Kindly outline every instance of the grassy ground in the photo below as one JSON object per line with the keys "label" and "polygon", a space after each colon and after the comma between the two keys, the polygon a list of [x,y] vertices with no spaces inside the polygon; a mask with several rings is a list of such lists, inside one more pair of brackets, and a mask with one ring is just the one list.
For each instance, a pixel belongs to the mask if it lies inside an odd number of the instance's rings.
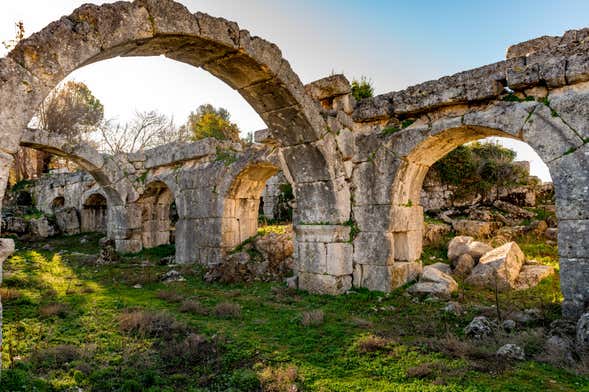
{"label": "grassy ground", "polygon": [[[19,252],[5,263],[5,278],[2,290],[4,317],[3,369],[0,380],[0,391],[58,390],[125,391],[293,391],[292,384],[302,391],[589,391],[589,379],[558,367],[532,360],[512,364],[497,360],[492,354],[503,341],[497,340],[474,344],[464,343],[462,328],[478,313],[474,306],[494,305],[494,293],[462,288],[456,297],[468,310],[464,316],[452,316],[441,311],[445,303],[413,300],[400,290],[388,295],[360,290],[336,298],[286,290],[281,284],[223,285],[203,282],[198,268],[180,268],[187,281],[168,285],[159,282],[159,277],[170,268],[157,265],[158,259],[174,250],[168,247],[133,256],[127,256],[116,266],[96,266],[91,262],[98,249],[96,235],[54,238],[46,243],[18,244]],[[536,307],[542,310],[543,317],[530,331],[543,327],[558,316],[559,290],[557,276],[531,290],[500,296],[502,310]],[[538,337],[531,332],[516,338],[533,357],[539,346]],[[525,252],[541,254],[548,259],[555,258],[555,249],[532,245]],[[425,261],[432,262],[431,256],[443,258],[443,249],[426,251]]]}

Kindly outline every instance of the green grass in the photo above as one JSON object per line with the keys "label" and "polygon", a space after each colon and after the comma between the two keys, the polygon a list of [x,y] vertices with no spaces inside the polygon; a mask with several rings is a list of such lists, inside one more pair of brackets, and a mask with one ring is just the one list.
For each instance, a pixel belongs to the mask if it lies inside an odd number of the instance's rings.
{"label": "green grass", "polygon": [[[262,283],[230,285],[204,282],[198,268],[184,267],[180,270],[188,281],[165,286],[158,279],[168,268],[141,264],[144,259],[154,261],[161,255],[160,251],[127,257],[118,265],[97,267],[88,262],[87,254],[96,254],[98,236],[85,235],[90,241],[81,244],[81,236],[55,238],[49,241],[54,251],[40,250],[44,243],[19,251],[5,263],[5,287],[17,290],[20,296],[4,302],[4,345],[2,355],[4,367],[0,381],[0,390],[66,391],[81,388],[88,391],[260,391],[261,374],[279,373],[288,366],[294,366],[299,391],[535,391],[542,390],[573,391],[588,387],[589,379],[538,362],[528,361],[508,367],[500,374],[474,366],[472,360],[454,357],[432,348],[430,341],[452,335],[460,336],[473,311],[461,318],[442,313],[443,303],[430,302],[414,303],[401,290],[388,294],[357,290],[348,295],[333,297],[286,290],[281,284]],[[216,343],[217,351],[201,363],[172,367],[164,360],[165,346],[178,342],[121,332],[118,318],[130,308],[153,312],[164,311],[191,330]],[[557,308],[559,299],[553,295],[558,288],[553,279],[525,292],[500,299],[514,306]],[[179,302],[157,294],[163,290],[173,291],[183,298],[198,302],[211,312],[181,313]],[[461,293],[463,303],[493,304],[492,292],[464,289]],[[381,336],[390,343],[375,352],[364,352],[358,348],[367,335]],[[306,327],[300,323],[301,312],[320,309],[326,315],[322,324]],[[242,313],[239,317],[216,316],[212,309],[223,302],[240,304]],[[78,356],[66,363],[54,354],[66,352],[67,344],[77,348]],[[47,306],[62,304],[63,313],[47,315]],[[425,373],[414,372],[421,367],[430,369]],[[142,288],[132,288],[139,282]]]}

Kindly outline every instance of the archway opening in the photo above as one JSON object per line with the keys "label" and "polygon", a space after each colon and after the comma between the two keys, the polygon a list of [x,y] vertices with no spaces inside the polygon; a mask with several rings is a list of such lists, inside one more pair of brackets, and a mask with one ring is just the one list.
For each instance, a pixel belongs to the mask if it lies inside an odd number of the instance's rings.
{"label": "archway opening", "polygon": [[97,232],[106,233],[107,229],[107,201],[106,197],[98,193],[94,193],[87,198],[82,205],[81,214],[81,232]]}
{"label": "archway opening", "polygon": [[271,178],[279,171],[279,168],[269,163],[256,163],[249,166],[238,174],[234,180],[224,202],[223,239],[223,247],[226,251],[232,249],[257,234],[260,212],[261,198],[267,182]]}
{"label": "archway opening", "polygon": [[63,196],[59,196],[55,198],[54,198],[51,203],[50,206],[51,210],[54,212],[59,209],[64,207],[65,205],[65,199]]}
{"label": "archway opening", "polygon": [[166,184],[160,181],[150,182],[146,187],[145,190],[137,202],[140,207],[141,213],[141,239],[143,248],[153,248],[162,245],[167,245],[174,242],[175,234],[175,225],[178,219],[175,207],[174,195]]}
{"label": "archway opening", "polygon": [[[465,128],[447,130],[427,139],[410,154],[398,174],[393,187],[392,228],[395,245],[395,261],[421,261],[423,265],[442,263],[442,268],[460,283],[492,289],[494,281],[484,274],[497,273],[500,290],[521,290],[531,288],[558,272],[559,258],[557,240],[558,227],[554,189],[548,168],[527,144],[494,130]],[[516,259],[507,275],[485,267],[491,261],[502,265],[500,257]],[[561,297],[556,289],[553,295]],[[414,289],[418,292],[424,285]],[[558,277],[553,280],[558,283]]]}

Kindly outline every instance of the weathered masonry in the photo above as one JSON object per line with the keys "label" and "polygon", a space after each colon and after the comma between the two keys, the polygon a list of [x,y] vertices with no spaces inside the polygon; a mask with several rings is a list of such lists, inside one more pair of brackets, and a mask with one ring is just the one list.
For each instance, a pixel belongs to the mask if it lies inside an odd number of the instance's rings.
{"label": "weathered masonry", "polygon": [[255,230],[256,202],[266,181],[280,169],[292,185],[297,200],[294,215],[298,287],[318,293],[341,294],[353,286],[388,291],[415,277],[420,269],[422,214],[418,196],[429,166],[460,144],[491,135],[515,138],[530,144],[549,166],[556,190],[562,290],[565,298],[563,309],[566,316],[577,317],[589,304],[589,30],[569,31],[562,37],[545,37],[510,47],[507,60],[354,103],[348,81],[338,74],[304,86],[276,46],[241,29],[235,23],[201,13],[193,14],[175,1],[139,0],[98,6],[85,5],[21,42],[7,57],[0,59],[0,163],[1,197],[4,191],[8,171],[19,143],[43,149],[56,144],[34,139],[49,136],[25,130],[32,115],[51,89],[78,67],[113,57],[161,55],[205,69],[238,91],[269,126],[257,138],[269,148],[241,151],[226,145],[201,144],[178,146],[173,158],[161,162],[162,153],[129,154],[125,159],[103,156],[82,146],[62,145],[53,151],[72,157],[96,179],[107,202],[108,234],[121,250],[136,250],[169,240],[171,233],[165,210],[174,198],[179,217],[174,230],[179,262],[219,262],[225,250],[248,237]]}

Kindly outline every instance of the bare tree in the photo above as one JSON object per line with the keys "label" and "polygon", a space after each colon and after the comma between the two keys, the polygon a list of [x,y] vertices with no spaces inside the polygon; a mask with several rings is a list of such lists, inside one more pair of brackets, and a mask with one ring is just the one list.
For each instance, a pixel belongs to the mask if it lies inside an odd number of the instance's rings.
{"label": "bare tree", "polygon": [[113,121],[106,121],[99,127],[98,142],[100,149],[107,153],[115,154],[141,151],[164,144],[177,141],[189,141],[188,131],[183,127],[177,128],[174,123],[173,119],[166,116],[155,111],[146,111],[144,112],[137,112],[133,120],[123,125],[119,124],[113,124]]}
{"label": "bare tree", "polygon": [[2,41],[2,47],[3,45],[6,50],[11,50],[24,38],[25,34],[25,30],[23,21],[22,20],[15,23],[16,33],[14,38],[10,40],[4,41]]}

